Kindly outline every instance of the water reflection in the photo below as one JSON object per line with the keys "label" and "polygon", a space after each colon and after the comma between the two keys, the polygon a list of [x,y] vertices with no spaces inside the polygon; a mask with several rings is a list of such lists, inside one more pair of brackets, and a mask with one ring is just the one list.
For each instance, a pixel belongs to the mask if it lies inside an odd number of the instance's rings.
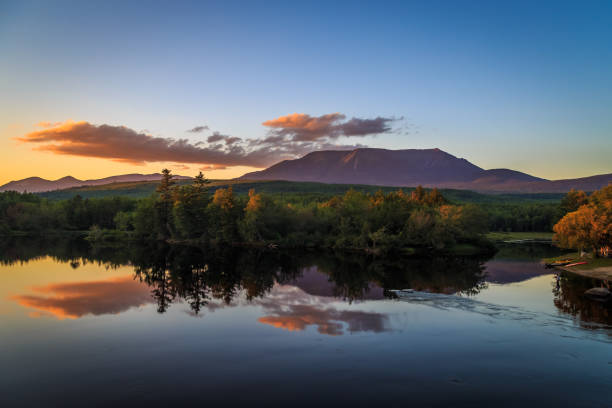
{"label": "water reflection", "polygon": [[115,314],[125,311],[133,307],[138,307],[153,301],[147,287],[138,283],[129,277],[119,277],[103,281],[87,282],[74,282],[55,284],[31,288],[37,294],[29,295],[19,295],[13,296],[13,300],[25,307],[35,309],[29,316],[38,317],[45,315],[51,315],[60,319],[69,318],[78,318],[90,314],[94,315]]}
{"label": "water reflection", "polygon": [[[177,301],[185,301],[196,316],[213,301],[229,305],[241,293],[249,302],[269,295],[274,285],[290,285],[312,295],[342,299],[348,301],[384,298],[384,289],[408,287],[438,293],[476,293],[484,287],[483,259],[454,257],[427,259],[375,258],[359,254],[318,253],[304,253],[226,248],[201,248],[185,246],[171,246],[159,243],[116,248],[90,247],[79,241],[53,241],[47,245],[38,241],[25,241],[15,240],[4,244],[1,261],[6,264],[33,260],[48,255],[75,268],[90,263],[97,263],[109,269],[128,264],[133,267],[133,277],[94,282],[71,282],[35,288],[33,295],[17,295],[13,298],[22,305],[63,317],[78,317],[89,314],[117,313],[150,301],[155,302],[159,313],[164,313]],[[276,312],[265,323],[280,325],[279,320],[290,321],[288,317],[309,314],[294,307]],[[322,314],[311,313],[301,322],[326,320]],[[285,327],[301,327],[298,322]],[[341,320],[348,321],[349,317],[344,314]]]}
{"label": "water reflection", "polygon": [[[340,309],[332,303],[342,300],[349,302],[395,297],[391,289],[411,288],[416,291],[440,294],[457,294],[469,297],[487,289],[487,282],[502,283],[517,282],[548,273],[538,262],[541,257],[555,255],[555,249],[548,245],[504,247],[493,260],[471,257],[403,258],[378,258],[355,253],[266,251],[230,248],[203,248],[155,243],[115,247],[92,247],[80,240],[47,240],[15,239],[0,243],[0,262],[4,264],[18,263],[50,256],[74,269],[93,263],[111,269],[129,265],[132,271],[130,275],[91,281],[62,282],[28,288],[29,293],[13,293],[12,300],[32,311],[31,317],[47,316],[76,319],[88,315],[116,314],[152,303],[159,313],[166,313],[176,302],[188,305],[189,313],[195,316],[224,307],[232,307],[244,302],[261,307],[265,315],[257,319],[260,323],[292,331],[300,331],[312,325],[322,334],[337,335],[347,332],[382,332],[388,329],[387,315],[364,311]],[[584,291],[597,284],[577,276],[562,275],[554,292],[554,304],[561,312],[573,316],[584,328],[597,324],[612,325],[610,306],[585,298]]]}
{"label": "water reflection", "polygon": [[[52,240],[48,242],[21,240],[0,244],[0,262],[10,266],[0,266],[0,338],[3,346],[1,394],[5,406],[48,406],[59,400],[63,406],[111,406],[134,400],[136,405],[159,406],[187,405],[203,398],[211,405],[317,406],[322,405],[400,405],[408,395],[413,406],[431,406],[432,395],[440,396],[439,406],[486,406],[502,400],[512,407],[530,400],[541,406],[610,406],[608,396],[600,390],[610,389],[610,325],[609,314],[599,302],[590,303],[581,295],[595,283],[567,276],[556,287],[553,273],[539,265],[536,252],[522,255],[518,246],[510,250],[513,254],[489,260],[459,257],[424,259],[374,258],[357,254],[311,253],[169,246],[157,244],[91,248],[81,241]],[[393,289],[415,288],[414,296],[390,299]]]}
{"label": "water reflection", "polygon": [[298,287],[290,285],[278,285],[264,298],[255,302],[262,307],[267,315],[258,319],[259,322],[291,331],[301,331],[310,326],[316,326],[319,333],[333,336],[344,334],[344,325],[349,333],[362,332],[373,332],[378,333],[388,330],[387,321],[387,315],[380,313],[357,310],[341,310],[333,306],[334,298],[309,295]]}
{"label": "water reflection", "polygon": [[583,292],[594,287],[607,286],[611,283],[595,279],[591,279],[565,272],[562,272],[557,278],[553,289],[554,301],[555,306],[563,313],[571,315],[574,319],[582,328],[592,329],[601,327],[601,325],[612,326],[612,305],[609,301],[606,303],[602,303],[587,297]]}

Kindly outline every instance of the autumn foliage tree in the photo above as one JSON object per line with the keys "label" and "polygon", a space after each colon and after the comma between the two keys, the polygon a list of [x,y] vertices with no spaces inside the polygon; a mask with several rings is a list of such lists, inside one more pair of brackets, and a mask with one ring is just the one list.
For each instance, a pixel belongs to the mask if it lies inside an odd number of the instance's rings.
{"label": "autumn foliage tree", "polygon": [[583,191],[579,190],[571,189],[565,196],[562,200],[560,205],[560,209],[563,215],[572,212],[576,211],[583,205],[587,204],[589,200],[587,194]]}
{"label": "autumn foliage tree", "polygon": [[[608,255],[612,244],[612,184],[588,196],[587,201],[574,211],[567,213],[553,228],[559,243],[562,247],[584,250],[590,250],[596,255]],[[572,195],[568,201],[572,201],[577,197],[581,200],[582,195],[577,192],[572,191],[568,195]]]}

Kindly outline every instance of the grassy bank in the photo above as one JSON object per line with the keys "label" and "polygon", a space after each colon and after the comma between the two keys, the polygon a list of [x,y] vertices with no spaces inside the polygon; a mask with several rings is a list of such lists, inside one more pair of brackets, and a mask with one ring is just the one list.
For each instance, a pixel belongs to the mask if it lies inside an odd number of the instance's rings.
{"label": "grassy bank", "polygon": [[517,241],[540,241],[544,240],[548,241],[552,241],[554,233],[550,232],[491,232],[486,235],[488,239],[496,242]]}
{"label": "grassy bank", "polygon": [[578,265],[567,269],[570,270],[587,270],[599,268],[612,268],[612,258],[601,258],[587,257],[581,258],[579,252],[571,252],[557,257],[551,258],[546,258],[542,260],[545,263],[552,263],[557,261],[571,259],[577,262],[587,261],[587,264],[583,265]]}
{"label": "grassy bank", "polygon": [[580,258],[580,254],[577,252],[571,252],[558,257],[548,258],[542,260],[543,263],[553,263],[557,261],[571,259],[577,262],[587,261],[587,264],[568,267],[555,267],[558,269],[591,278],[606,280],[612,280],[612,258],[598,258],[588,257]]}

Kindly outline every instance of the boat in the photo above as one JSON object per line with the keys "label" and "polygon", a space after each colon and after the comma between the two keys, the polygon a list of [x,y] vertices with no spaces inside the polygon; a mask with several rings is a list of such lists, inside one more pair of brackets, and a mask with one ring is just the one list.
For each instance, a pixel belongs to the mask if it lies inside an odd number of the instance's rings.
{"label": "boat", "polygon": [[587,264],[589,262],[583,261],[582,262],[578,262],[572,263],[565,265],[567,267],[571,267],[581,265]]}
{"label": "boat", "polygon": [[560,266],[566,266],[575,261],[573,260],[560,260],[558,261],[557,261],[549,263],[545,263],[545,265],[548,269],[549,268]]}

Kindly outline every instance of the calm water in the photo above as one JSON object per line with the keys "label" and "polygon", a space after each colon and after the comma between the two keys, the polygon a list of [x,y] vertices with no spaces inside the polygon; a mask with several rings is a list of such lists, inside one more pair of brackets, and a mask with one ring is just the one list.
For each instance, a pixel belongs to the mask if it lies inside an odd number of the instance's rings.
{"label": "calm water", "polygon": [[[47,242],[20,240],[0,244],[0,407],[18,407],[227,405],[232,406],[557,406],[612,407],[612,307],[584,298],[583,291],[601,283],[570,275],[556,276],[538,264],[540,257],[555,255],[558,250],[546,245],[505,246],[493,259],[464,258],[406,259],[374,259],[358,255],[205,250],[183,247],[90,248],[86,243],[55,240]],[[391,289],[413,288],[419,292],[397,298]]]}

